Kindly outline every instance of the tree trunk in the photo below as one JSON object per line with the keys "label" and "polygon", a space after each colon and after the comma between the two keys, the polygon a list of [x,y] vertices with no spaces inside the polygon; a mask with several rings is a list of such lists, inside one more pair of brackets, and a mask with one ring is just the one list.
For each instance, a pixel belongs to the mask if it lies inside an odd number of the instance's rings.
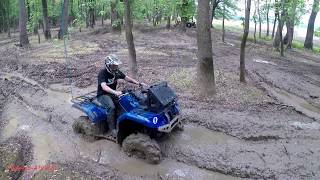
{"label": "tree trunk", "polygon": [[269,0],[266,0],[267,6],[266,18],[267,24],[267,31],[266,35],[268,38],[269,34],[269,16],[270,4]]}
{"label": "tree trunk", "polygon": [[215,11],[218,6],[218,4],[222,1],[220,0],[211,0],[211,8],[210,6],[211,10],[210,8],[211,16],[211,26],[213,24],[213,20],[215,16]]}
{"label": "tree trunk", "polygon": [[7,27],[8,37],[10,38],[11,37],[10,26],[10,2],[11,1],[7,0],[7,21],[6,19],[7,23]]}
{"label": "tree trunk", "polygon": [[240,59],[240,82],[246,82],[245,77],[245,51],[246,43],[249,31],[249,22],[250,16],[251,0],[247,0],[246,8],[245,13],[245,25],[243,37],[241,42]]}
{"label": "tree trunk", "polygon": [[283,32],[282,34],[283,29],[285,14],[286,14],[284,4],[284,0],[281,0],[281,17],[279,19],[279,24],[281,25],[279,29],[280,35],[280,43],[281,47],[280,52],[281,56],[284,56],[284,47],[283,36]]}
{"label": "tree trunk", "polygon": [[130,60],[130,69],[133,76],[135,78],[137,77],[137,73],[138,69],[137,70],[136,54],[135,47],[133,39],[132,28],[130,3],[130,0],[124,0],[124,19],[125,27],[126,37],[128,48]]}
{"label": "tree trunk", "polygon": [[20,46],[25,46],[29,44],[29,40],[28,39],[26,26],[27,24],[26,9],[25,0],[19,0],[19,25],[20,33],[19,37],[20,41]]}
{"label": "tree trunk", "polygon": [[59,30],[58,37],[59,39],[63,39],[66,34],[67,36],[68,28],[68,16],[69,18],[68,14],[69,0],[64,0],[63,5],[61,20],[60,28]]}
{"label": "tree trunk", "polygon": [[75,14],[73,8],[73,4],[74,6],[73,0],[70,0],[70,13],[71,23],[75,18]]}
{"label": "tree trunk", "polygon": [[179,24],[179,30],[182,32],[186,32],[186,28],[187,18],[185,17],[181,17],[181,22]]}
{"label": "tree trunk", "polygon": [[31,14],[30,5],[29,1],[31,0],[26,0],[27,8],[27,22],[30,22],[31,20]]}
{"label": "tree trunk", "polygon": [[223,15],[222,19],[223,17],[222,22],[222,42],[225,42],[225,14],[226,8],[225,7],[225,3],[223,0]]}
{"label": "tree trunk", "polygon": [[318,12],[319,6],[319,0],[314,0],[313,5],[312,11],[309,19],[308,25],[307,32],[304,44],[304,48],[309,49],[313,49],[313,43],[314,27],[314,23]]}
{"label": "tree trunk", "polygon": [[[284,12],[283,5],[282,1],[284,0],[281,0],[281,13],[280,15],[279,8],[280,7],[276,8],[278,16],[278,25],[277,29],[273,43],[273,47],[277,49],[278,51],[280,47],[280,43],[283,42],[282,38],[283,24]],[[279,6],[278,2],[276,1],[277,6]]]}
{"label": "tree trunk", "polygon": [[257,19],[256,15],[257,9],[257,5],[256,1],[254,1],[255,5],[255,9],[253,17],[254,23],[254,43],[256,43],[256,34],[257,24],[257,20],[256,17]]}
{"label": "tree trunk", "polygon": [[287,40],[286,38],[287,42],[284,44],[287,44],[287,49],[291,49],[292,48],[292,44],[294,32],[295,16],[294,16],[296,13],[297,0],[293,0],[293,6],[292,4],[291,15],[293,16],[288,17],[286,24],[287,28]]}
{"label": "tree trunk", "polygon": [[91,28],[94,28],[95,22],[94,11],[95,13],[93,2],[93,0],[90,0],[89,15],[89,24]]}
{"label": "tree trunk", "polygon": [[[101,17],[101,21],[102,27],[104,24],[104,16],[106,15],[102,14]],[[102,5],[102,11],[104,11],[104,5]]]}
{"label": "tree trunk", "polygon": [[208,94],[214,94],[215,92],[215,83],[214,70],[212,54],[212,50],[211,31],[210,32],[211,24],[211,20],[209,14],[209,0],[200,0],[202,1],[198,1],[197,18],[197,37],[198,55],[197,53],[198,59],[198,65],[197,76],[200,89],[203,93]]}
{"label": "tree trunk", "polygon": [[49,22],[48,15],[47,0],[42,0],[42,4],[43,18],[43,23],[44,35],[46,40],[51,39],[50,25]]}
{"label": "tree trunk", "polygon": [[166,28],[169,29],[170,29],[170,28],[171,24],[170,26],[171,22],[171,17],[169,16],[167,17],[167,21]]}
{"label": "tree trunk", "polygon": [[213,17],[212,15],[213,11],[213,1],[215,0],[210,0],[209,4],[210,2],[209,6],[210,10],[209,8],[209,15],[211,22],[211,26],[213,29],[213,23],[212,25]]}
{"label": "tree trunk", "polygon": [[277,20],[278,16],[277,12],[276,14],[275,12],[275,17],[273,25],[272,36],[272,38],[274,38],[275,30]]}
{"label": "tree trunk", "polygon": [[258,15],[259,27],[259,38],[261,38],[261,30],[262,32],[261,27],[262,25],[260,13],[260,2],[261,1],[257,0],[257,11]]}
{"label": "tree trunk", "polygon": [[111,22],[112,30],[117,32],[121,31],[120,21],[117,10],[116,11],[116,6],[118,2],[118,0],[111,0],[110,5],[111,8],[110,13]]}
{"label": "tree trunk", "polygon": [[292,20],[288,20],[286,23],[287,31],[287,33],[284,39],[284,44],[287,44],[287,49],[291,49],[292,47],[293,36],[294,30],[294,26]]}

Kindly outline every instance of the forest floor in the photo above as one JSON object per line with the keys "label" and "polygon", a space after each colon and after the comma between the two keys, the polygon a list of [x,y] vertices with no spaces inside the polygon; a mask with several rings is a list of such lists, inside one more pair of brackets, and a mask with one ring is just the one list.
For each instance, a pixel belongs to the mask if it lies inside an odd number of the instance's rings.
{"label": "forest floor", "polygon": [[64,60],[63,41],[52,40],[38,44],[36,35],[31,37],[31,46],[27,48],[20,48],[14,45],[18,43],[17,39],[0,36],[0,160],[4,169],[11,164],[34,166],[38,165],[53,165],[56,171],[32,171],[16,172],[0,170],[0,177],[5,177],[7,172],[13,177],[41,179],[45,176],[55,179],[75,178],[112,179],[236,179],[240,178],[287,179],[320,179],[320,57],[310,52],[294,50],[287,52],[285,57],[281,57],[268,42],[248,43],[246,59],[247,84],[239,83],[239,51],[241,34],[226,32],[226,43],[221,42],[221,33],[214,30],[212,35],[217,94],[213,97],[203,97],[198,91],[195,80],[197,59],[196,30],[190,29],[184,34],[171,30],[136,27],[134,34],[139,72],[139,80],[151,84],[161,81],[167,81],[177,92],[186,126],[184,132],[174,132],[167,140],[160,142],[164,158],[159,165],[150,165],[141,160],[125,156],[118,144],[105,140],[87,141],[72,131],[72,122],[82,113],[72,107],[69,80],[71,75],[73,86],[73,95],[77,96],[96,89],[97,83],[97,74],[103,66],[102,58],[111,53],[117,54],[124,62],[122,70],[128,72],[128,53],[124,34],[115,34],[100,30],[88,30],[72,33],[67,41],[68,53],[68,61]]}

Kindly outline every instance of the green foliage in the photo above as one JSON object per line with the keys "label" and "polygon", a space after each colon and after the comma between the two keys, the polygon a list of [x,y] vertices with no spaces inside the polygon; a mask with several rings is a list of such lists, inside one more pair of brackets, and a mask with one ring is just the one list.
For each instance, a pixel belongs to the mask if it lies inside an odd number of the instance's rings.
{"label": "green foliage", "polygon": [[293,17],[294,19],[295,25],[299,25],[300,24],[301,16],[305,14],[306,13],[306,9],[305,2],[304,0],[290,0],[285,3],[286,13],[287,11],[286,19],[284,20],[288,20]]}
{"label": "green foliage", "polygon": [[178,13],[182,18],[186,18],[188,19],[194,16],[195,12],[195,1],[193,0],[176,0],[176,2]]}
{"label": "green foliage", "polygon": [[320,26],[315,32],[315,36],[320,37]]}
{"label": "green foliage", "polygon": [[115,28],[122,26],[121,25],[121,21],[119,20],[117,20],[113,22],[112,27]]}
{"label": "green foliage", "polygon": [[314,47],[313,50],[314,53],[319,54],[320,54],[320,47]]}
{"label": "green foliage", "polygon": [[[298,41],[293,41],[292,43],[292,47],[296,49],[304,50],[304,44],[302,42]],[[312,52],[316,54],[320,54],[320,47],[313,47],[313,48]]]}
{"label": "green foliage", "polygon": [[[272,38],[271,37],[263,36],[261,38],[257,37],[255,38],[258,40],[270,42],[272,41]],[[254,40],[254,36],[253,35],[249,35],[247,38],[247,41],[252,42],[256,42]],[[242,36],[238,38],[240,39],[238,40],[242,40]]]}
{"label": "green foliage", "polygon": [[[222,0],[218,5],[215,11],[215,18],[220,19],[224,16],[223,15],[224,13],[225,19],[234,19],[236,15],[237,11],[241,10],[237,7],[237,1],[233,0]],[[225,7],[225,13],[223,10],[223,2]]]}

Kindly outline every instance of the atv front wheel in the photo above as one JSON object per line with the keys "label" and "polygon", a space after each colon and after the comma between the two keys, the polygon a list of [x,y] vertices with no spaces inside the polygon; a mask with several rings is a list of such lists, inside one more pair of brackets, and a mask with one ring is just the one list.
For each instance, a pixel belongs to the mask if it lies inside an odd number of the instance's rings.
{"label": "atv front wheel", "polygon": [[161,160],[161,151],[160,147],[156,141],[151,139],[148,135],[140,133],[136,133],[138,134],[132,134],[125,138],[122,144],[122,148],[125,153],[130,156],[135,156],[139,158],[146,159],[146,161],[152,164],[158,164]]}
{"label": "atv front wheel", "polygon": [[179,122],[176,126],[175,129],[178,131],[184,131],[184,124],[181,123],[183,122]]}

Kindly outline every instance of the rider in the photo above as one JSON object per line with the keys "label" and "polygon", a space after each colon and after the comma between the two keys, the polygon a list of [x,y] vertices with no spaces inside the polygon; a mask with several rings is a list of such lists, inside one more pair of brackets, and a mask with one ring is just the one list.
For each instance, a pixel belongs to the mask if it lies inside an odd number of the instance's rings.
{"label": "rider", "polygon": [[112,136],[116,138],[116,133],[115,110],[114,99],[119,96],[122,95],[122,92],[116,90],[117,82],[118,79],[123,79],[127,81],[128,82],[141,86],[145,86],[145,84],[141,83],[134,79],[130,77],[125,75],[124,73],[119,70],[119,65],[123,64],[122,63],[119,58],[115,55],[114,54],[110,54],[104,59],[105,61],[105,68],[100,71],[98,75],[98,83],[97,96],[98,100],[104,107],[108,109],[108,115],[107,120],[108,126],[111,131]]}

